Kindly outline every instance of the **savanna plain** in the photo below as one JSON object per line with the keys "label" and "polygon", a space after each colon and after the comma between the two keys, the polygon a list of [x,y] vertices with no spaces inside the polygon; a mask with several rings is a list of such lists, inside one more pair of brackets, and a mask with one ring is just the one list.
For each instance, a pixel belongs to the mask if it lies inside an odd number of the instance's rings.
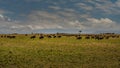
{"label": "savanna plain", "polygon": [[110,37],[109,39],[95,40],[97,39],[87,39],[83,38],[86,36],[82,36],[82,39],[76,39],[76,37],[72,36],[62,36],[59,38],[50,38],[44,37],[43,39],[39,39],[39,35],[35,36],[37,37],[32,39],[30,37],[33,35],[24,36],[26,35],[14,35],[17,37],[13,38],[2,38],[0,37],[0,68],[120,68],[120,37],[118,38],[114,38]]}

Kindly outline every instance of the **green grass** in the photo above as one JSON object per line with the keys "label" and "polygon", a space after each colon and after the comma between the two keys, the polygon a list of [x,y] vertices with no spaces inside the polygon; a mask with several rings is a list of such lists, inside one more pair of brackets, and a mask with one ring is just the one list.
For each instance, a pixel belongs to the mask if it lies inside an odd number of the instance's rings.
{"label": "green grass", "polygon": [[77,38],[71,37],[53,38],[50,39],[46,38],[41,40],[37,38],[33,40],[28,37],[24,37],[20,36],[15,39],[12,39],[0,38],[0,68],[120,68],[120,38],[118,39],[111,39],[113,38],[106,40],[93,40],[95,39],[89,40],[84,39],[80,40],[75,39]]}

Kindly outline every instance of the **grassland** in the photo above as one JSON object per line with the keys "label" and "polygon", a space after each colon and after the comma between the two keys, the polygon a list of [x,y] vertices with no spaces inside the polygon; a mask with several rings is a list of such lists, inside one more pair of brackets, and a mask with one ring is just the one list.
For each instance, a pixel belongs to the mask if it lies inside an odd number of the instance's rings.
{"label": "grassland", "polygon": [[78,40],[74,37],[70,37],[54,38],[49,39],[49,38],[40,39],[36,38],[34,39],[30,39],[27,35],[26,37],[20,36],[19,36],[14,39],[4,38],[0,38],[0,68],[120,68],[120,38],[114,39],[114,38],[99,40],[91,39],[85,40],[87,39]]}

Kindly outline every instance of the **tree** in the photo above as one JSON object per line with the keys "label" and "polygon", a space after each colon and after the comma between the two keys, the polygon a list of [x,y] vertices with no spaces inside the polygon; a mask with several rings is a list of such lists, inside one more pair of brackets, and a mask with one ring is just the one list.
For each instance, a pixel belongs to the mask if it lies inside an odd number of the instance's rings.
{"label": "tree", "polygon": [[80,29],[79,31],[80,35],[82,31]]}

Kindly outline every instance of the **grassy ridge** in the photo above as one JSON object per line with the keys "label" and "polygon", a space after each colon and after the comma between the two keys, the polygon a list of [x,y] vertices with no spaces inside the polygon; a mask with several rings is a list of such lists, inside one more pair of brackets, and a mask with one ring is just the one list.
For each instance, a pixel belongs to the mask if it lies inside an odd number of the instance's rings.
{"label": "grassy ridge", "polygon": [[111,39],[113,38],[106,40],[93,40],[95,39],[89,40],[84,39],[80,40],[75,39],[77,38],[71,37],[53,38],[49,39],[47,38],[43,39],[39,39],[37,38],[33,40],[28,37],[24,37],[20,36],[15,39],[12,39],[0,38],[0,68],[119,68],[120,66],[120,39]]}

